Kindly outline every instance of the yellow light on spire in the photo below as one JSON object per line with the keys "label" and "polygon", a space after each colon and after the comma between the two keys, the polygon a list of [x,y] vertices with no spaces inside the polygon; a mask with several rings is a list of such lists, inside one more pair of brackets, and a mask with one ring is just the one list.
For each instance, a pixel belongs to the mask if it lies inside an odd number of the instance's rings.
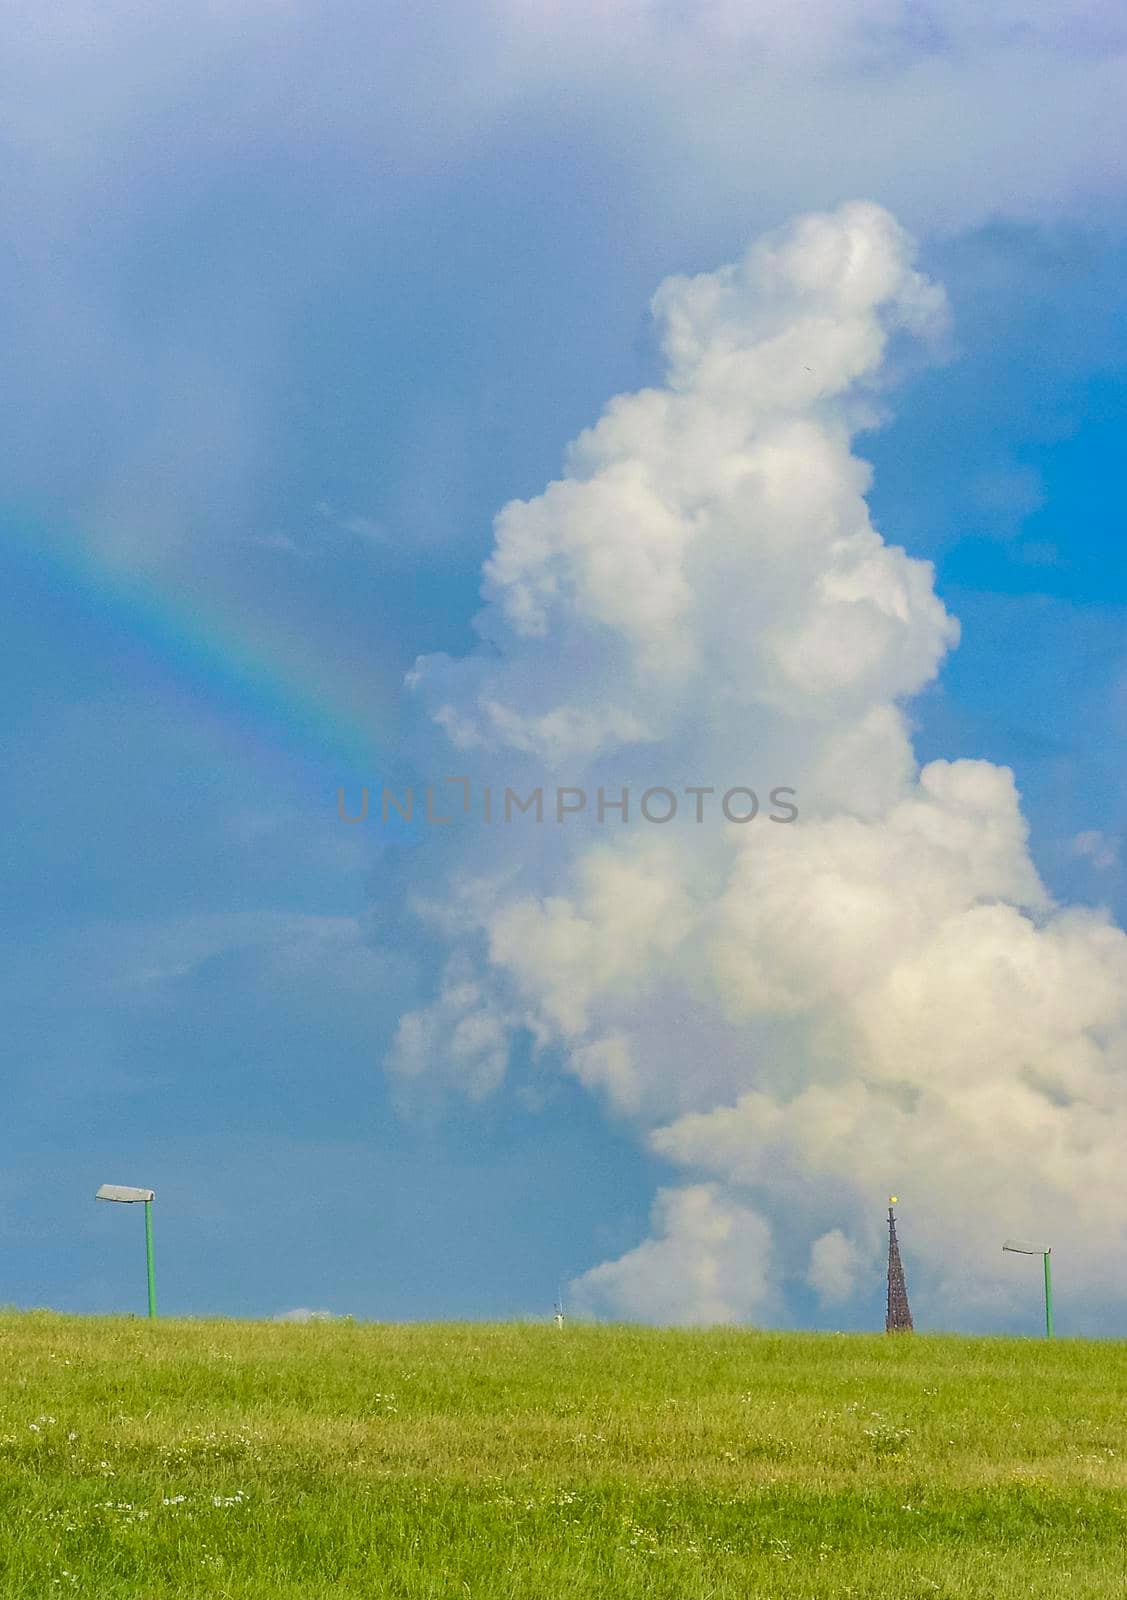
{"label": "yellow light on spire", "polygon": [[898,1198],[894,1195],[889,1195],[889,1203],[893,1205],[898,1203]]}

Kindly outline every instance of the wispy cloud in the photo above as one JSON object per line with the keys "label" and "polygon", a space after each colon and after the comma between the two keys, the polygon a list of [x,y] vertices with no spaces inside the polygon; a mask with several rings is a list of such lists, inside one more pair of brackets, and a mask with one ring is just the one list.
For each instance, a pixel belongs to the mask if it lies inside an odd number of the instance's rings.
{"label": "wispy cloud", "polygon": [[1087,830],[1077,834],[1072,841],[1072,851],[1076,856],[1086,859],[1098,870],[1107,871],[1117,866],[1120,859],[1120,842],[1118,838],[1098,830]]}

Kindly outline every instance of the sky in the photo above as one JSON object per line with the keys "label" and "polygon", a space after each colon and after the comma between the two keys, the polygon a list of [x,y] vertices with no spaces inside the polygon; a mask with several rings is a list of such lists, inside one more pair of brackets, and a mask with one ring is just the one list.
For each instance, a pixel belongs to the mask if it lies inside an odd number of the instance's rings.
{"label": "sky", "polygon": [[[65,0],[50,12],[17,2],[0,18],[0,649],[3,653],[1,1303],[85,1312],[144,1311],[142,1219],[92,1199],[102,1181],[152,1186],[160,1310],[185,1316],[548,1317],[559,1292],[577,1316],[853,1329],[883,1325],[886,1195],[894,1193],[916,1326],[1037,1333],[1038,1283],[1000,1241],[1021,1234],[1053,1242],[1058,1332],[1120,1336],[1127,1325],[1127,1212],[1118,1171],[1127,1122],[1127,899],[1124,828],[1127,579],[1121,442],[1127,414],[1127,27],[1112,5],[847,4],[445,2],[429,9],[273,0],[152,8]],[[674,791],[677,817],[650,822],[638,808],[647,788]],[[751,787],[762,805],[747,824],[726,819],[724,793]],[[545,793],[546,815],[504,814],[504,791]],[[597,809],[629,788],[630,815]]]}

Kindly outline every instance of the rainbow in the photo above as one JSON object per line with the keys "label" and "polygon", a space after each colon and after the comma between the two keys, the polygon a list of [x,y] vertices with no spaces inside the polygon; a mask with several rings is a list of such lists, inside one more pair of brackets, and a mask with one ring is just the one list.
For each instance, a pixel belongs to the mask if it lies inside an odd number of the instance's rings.
{"label": "rainbow", "polygon": [[5,542],[34,580],[77,607],[82,615],[138,647],[191,701],[218,715],[257,748],[284,753],[328,769],[369,777],[378,773],[380,757],[394,745],[398,724],[400,683],[395,675],[370,675],[366,662],[347,663],[309,647],[306,640],[265,628],[226,598],[173,585],[166,572],[141,571],[75,537],[66,539],[21,525]]}

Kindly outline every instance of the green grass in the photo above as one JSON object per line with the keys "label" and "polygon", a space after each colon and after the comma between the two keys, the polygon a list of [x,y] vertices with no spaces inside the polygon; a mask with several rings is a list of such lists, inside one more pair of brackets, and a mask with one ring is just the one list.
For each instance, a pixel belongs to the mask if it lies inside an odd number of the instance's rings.
{"label": "green grass", "polygon": [[783,1334],[535,1326],[188,1323],[77,1319],[40,1314],[0,1314],[0,1595],[149,1599],[323,1600],[599,1597],[656,1600],[905,1600],[909,1597],[1119,1597],[1127,1594],[1127,1344]]}

